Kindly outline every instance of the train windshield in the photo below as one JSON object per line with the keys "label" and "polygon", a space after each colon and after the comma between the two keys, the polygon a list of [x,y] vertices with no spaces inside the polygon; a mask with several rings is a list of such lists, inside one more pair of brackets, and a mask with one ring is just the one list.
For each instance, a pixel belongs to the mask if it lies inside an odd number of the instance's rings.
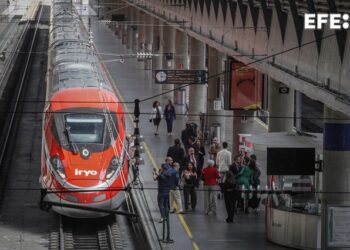
{"label": "train windshield", "polygon": [[66,129],[68,133],[68,138],[70,143],[96,143],[103,144],[103,135],[105,124],[105,120],[104,116],[95,114],[71,114],[65,116],[65,123]]}

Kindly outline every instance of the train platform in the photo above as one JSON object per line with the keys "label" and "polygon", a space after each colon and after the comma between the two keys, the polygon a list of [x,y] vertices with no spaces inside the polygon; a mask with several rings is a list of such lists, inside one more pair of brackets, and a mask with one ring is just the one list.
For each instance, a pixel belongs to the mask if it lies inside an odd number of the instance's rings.
{"label": "train platform", "polygon": [[[257,213],[246,214],[242,213],[236,214],[234,224],[228,224],[223,220],[227,217],[223,199],[218,201],[217,216],[206,216],[204,212],[204,202],[203,193],[198,191],[198,204],[195,212],[184,214],[170,214],[171,236],[175,243],[164,246],[165,249],[235,249],[239,250],[260,249],[287,249],[271,243],[266,240],[264,209]],[[108,71],[110,77],[118,90],[121,101],[125,102],[127,117],[127,127],[129,134],[133,133],[132,113],[134,108],[133,101],[137,98],[141,100],[161,93],[161,87],[155,84],[152,78],[152,72],[143,69],[143,62],[138,62],[136,58],[127,58],[123,64],[113,61],[117,55],[131,54],[105,23],[100,22],[95,15],[91,20],[91,28],[94,38],[94,43]],[[145,139],[145,164],[139,168],[148,202],[158,234],[161,236],[162,226],[158,222],[160,215],[157,204],[157,184],[152,177],[152,168],[160,166],[164,161],[168,147],[172,145],[175,138],[179,138],[184,127],[187,117],[179,114],[175,121],[173,135],[167,135],[165,121],[160,122],[160,135],[155,136],[153,126],[149,121],[149,116],[141,113],[150,113],[153,100],[158,100],[164,108],[168,97],[161,96],[141,103],[140,130]],[[176,106],[177,113],[183,113],[183,106]]]}

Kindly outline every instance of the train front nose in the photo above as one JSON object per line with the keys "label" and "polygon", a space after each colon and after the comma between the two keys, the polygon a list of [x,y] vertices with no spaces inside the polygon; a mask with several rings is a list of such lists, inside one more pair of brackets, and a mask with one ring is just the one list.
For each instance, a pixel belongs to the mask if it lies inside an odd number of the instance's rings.
{"label": "train front nose", "polygon": [[[60,202],[63,206],[59,206],[54,209],[60,213],[71,217],[82,218],[91,218],[107,216],[108,213],[101,212],[97,209],[112,210],[112,197],[111,192],[107,183],[105,182],[94,179],[92,180],[74,180],[74,186],[70,183],[66,182],[63,187],[63,191],[60,196]],[[78,206],[84,208],[73,208]],[[83,185],[89,187],[80,187]],[[70,207],[63,207],[67,205]]]}

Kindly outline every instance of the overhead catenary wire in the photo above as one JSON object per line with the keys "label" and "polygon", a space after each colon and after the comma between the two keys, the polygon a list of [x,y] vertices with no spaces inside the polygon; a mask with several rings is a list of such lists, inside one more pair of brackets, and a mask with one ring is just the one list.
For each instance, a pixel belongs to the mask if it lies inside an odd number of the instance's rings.
{"label": "overhead catenary wire", "polygon": [[[302,44],[300,46],[298,45],[285,50],[280,51],[270,55],[265,56],[262,58],[258,59],[246,64],[239,67],[234,70],[226,70],[213,75],[208,76],[206,80],[205,81],[207,84],[209,79],[217,77],[227,73],[231,71],[237,71],[245,67],[261,62],[289,52],[317,42],[317,41],[327,39],[337,35],[334,33],[321,37],[320,39],[316,39]],[[197,83],[193,82],[195,83],[191,83],[183,85],[167,91],[154,95],[140,100],[140,102],[142,102],[170,93],[188,86],[190,86]],[[106,55],[113,55],[113,53],[106,53]],[[127,101],[129,102],[124,102],[127,103],[131,103],[134,101]],[[123,55],[114,54],[119,57]],[[138,54],[133,54],[136,55]]]}
{"label": "overhead catenary wire", "polygon": [[[292,51],[296,49],[300,49],[300,48],[314,43],[318,41],[318,38],[314,40],[310,41],[294,47],[275,53],[256,60],[239,67],[233,71],[237,71],[242,68],[252,65],[283,54]],[[190,84],[183,85],[178,87],[161,93],[147,98],[141,99],[140,102],[142,102],[167,94],[191,85],[195,84],[197,83],[188,83]],[[206,80],[207,84],[209,79],[217,77],[232,71],[231,69],[230,70],[226,70],[213,75],[208,76]],[[323,37],[319,39],[322,40],[330,38],[336,35],[336,33],[324,36]]]}
{"label": "overhead catenary wire", "polygon": [[[258,63],[274,57],[277,56],[287,53],[296,49],[300,49],[300,48],[314,43],[319,40],[316,39],[311,41],[304,43],[299,46],[292,47],[288,49],[278,52],[275,53],[253,61],[237,68],[238,69],[232,70],[226,70],[213,75],[208,76],[204,83],[208,84],[208,80],[212,78],[214,78],[227,73],[231,71],[237,71],[244,67]],[[191,85],[198,84],[194,82],[195,83],[191,83],[179,86],[167,91],[162,92],[158,94],[142,99],[140,99],[140,102],[144,102],[161,96],[175,91]],[[322,40],[330,38],[336,35],[335,33],[331,34],[321,37],[320,40]],[[125,102],[116,102],[119,103],[124,103],[129,104],[135,102],[133,101],[127,101]],[[78,102],[72,101],[72,103],[80,103]],[[40,102],[49,102],[47,101],[37,101]],[[115,54],[116,56],[120,56],[121,55]],[[110,53],[106,53],[107,56]]]}
{"label": "overhead catenary wire", "polygon": [[[115,57],[119,58],[121,57],[124,59],[131,59],[140,56],[140,54],[136,52],[137,53],[126,53],[124,54],[116,53],[100,52],[99,55]],[[37,51],[33,52],[27,51],[16,51],[2,50],[0,52],[4,53],[13,54],[48,54],[48,51]],[[159,53],[153,54],[152,52],[151,56],[164,56],[168,54],[169,53]],[[254,55],[248,54],[244,54],[242,55],[238,55],[238,57],[247,57],[252,56]],[[84,54],[87,52],[83,51],[77,51],[79,52],[74,52],[75,55]],[[179,53],[172,55],[175,57],[183,57],[184,55]],[[266,56],[266,54],[254,54],[255,57],[259,57]],[[201,55],[190,55],[193,57],[199,57],[203,55]],[[52,49],[49,50],[54,51],[56,50]],[[59,51],[60,51],[58,48],[58,50],[55,51]],[[211,57],[210,55],[207,57]]]}
{"label": "overhead catenary wire", "polygon": [[[344,118],[317,117],[301,116],[290,116],[260,115],[254,114],[250,115],[248,114],[244,114],[244,117],[249,118],[257,118],[261,117],[275,119],[298,119],[321,120],[343,121],[347,121],[350,120],[350,119]],[[178,116],[189,116],[193,117],[205,115],[207,117],[219,117],[236,118],[234,117],[241,118],[243,114],[198,114],[184,113],[175,114]],[[6,111],[0,112],[0,114],[14,113],[27,114],[66,114],[68,110],[64,110],[60,111],[30,111],[16,112]],[[128,115],[128,114],[132,115],[135,113],[131,112],[115,112],[110,114],[121,114]],[[70,114],[90,114],[92,113],[88,113],[76,111],[69,111]],[[141,112],[140,115],[146,115],[148,116],[152,114],[151,112]],[[103,115],[106,114],[102,111],[95,111],[94,114],[99,114]]]}
{"label": "overhead catenary wire", "polygon": [[[134,187],[128,186],[126,187],[102,189],[86,189],[82,188],[68,189],[64,189],[52,188],[46,193],[74,193],[78,192],[82,193],[97,192],[109,192],[124,191],[128,192],[130,189],[145,190],[154,191],[158,190],[158,187],[144,187],[146,186],[138,187]],[[290,190],[268,189],[262,188],[258,190],[253,188],[254,189],[245,189],[243,190],[238,188],[233,190],[239,192],[253,193],[255,192],[269,194],[311,194],[309,193],[316,194],[349,194],[350,191],[294,191]],[[7,187],[5,188],[0,188],[0,190],[11,191],[41,191],[41,188],[29,188],[23,187],[11,188]],[[208,192],[208,190],[201,188],[196,188],[196,191],[203,192]],[[222,191],[218,188],[211,191]],[[181,187],[180,190],[184,190]]]}
{"label": "overhead catenary wire", "polygon": [[[314,43],[319,40],[316,39],[311,41],[304,43],[299,46],[292,47],[288,49],[278,52],[253,61],[237,68],[233,71],[237,71],[240,69],[269,59],[300,48]],[[191,83],[183,85],[176,87],[170,90],[166,91],[160,93],[146,98],[140,99],[140,103],[148,101],[164,95],[175,91],[191,85],[198,84],[196,83]],[[204,83],[208,84],[208,80],[214,78],[232,71],[231,68],[230,70],[226,70],[213,75],[208,76]],[[335,36],[335,32],[334,34],[330,34],[322,37],[319,39],[322,40],[327,39],[332,37]],[[294,118],[299,119],[304,117],[276,117],[268,116],[271,118]],[[21,102],[50,102],[46,100],[42,101],[37,101],[21,100]],[[121,101],[115,103],[119,103],[131,104],[135,102],[134,101],[130,101],[120,102]],[[188,116],[198,116],[201,114],[188,114]],[[66,100],[66,103],[80,103],[75,101],[67,102]],[[0,112],[1,113],[8,113],[12,111],[3,111],[5,112]],[[235,115],[228,115],[228,117],[236,117],[235,116]],[[312,118],[315,119],[328,119],[326,118]],[[28,112],[31,113],[40,113],[42,112],[38,112],[34,111],[35,112]],[[256,115],[252,115],[252,117],[257,117]],[[205,115],[210,116],[210,113]],[[226,115],[218,115],[221,116],[225,116],[227,117]],[[237,116],[241,118],[241,115]],[[247,118],[250,115],[246,115]],[[349,120],[347,119],[341,119],[344,120]],[[93,102],[88,102],[91,103],[95,103]],[[144,114],[148,114],[146,113],[141,113]],[[51,101],[51,103],[55,103],[53,102]]]}

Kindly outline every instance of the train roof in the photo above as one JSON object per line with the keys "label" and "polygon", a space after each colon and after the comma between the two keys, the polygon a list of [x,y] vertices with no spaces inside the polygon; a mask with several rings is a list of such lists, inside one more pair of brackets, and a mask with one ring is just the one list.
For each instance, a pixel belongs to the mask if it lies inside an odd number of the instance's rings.
{"label": "train roof", "polygon": [[111,86],[107,83],[102,75],[98,65],[92,63],[86,62],[79,62],[75,63],[62,63],[58,65],[54,68],[53,75],[53,90],[54,92],[62,90],[62,89],[78,87],[94,87],[111,90]]}
{"label": "train roof", "polygon": [[60,0],[55,2],[52,13],[53,13],[53,17],[52,28],[50,34],[50,41],[52,74],[51,87],[50,92],[55,93],[69,88],[97,88],[111,91],[112,89],[111,85],[103,73],[99,60],[94,49],[89,43],[88,35],[82,22],[71,1]]}
{"label": "train roof", "polygon": [[66,41],[68,42],[62,42],[56,45],[53,50],[52,54],[53,56],[52,65],[55,66],[61,63],[67,63],[88,62],[93,64],[97,64],[98,60],[94,51],[88,44],[81,42],[72,42]]}
{"label": "train roof", "polygon": [[88,38],[86,32],[80,23],[72,21],[71,23],[67,22],[61,23],[55,23],[51,31],[51,41],[50,46],[53,46],[61,42],[70,41],[78,42],[83,42],[88,43]]}
{"label": "train roof", "polygon": [[88,43],[88,37],[85,30],[80,18],[74,7],[71,3],[67,3],[62,6],[59,4],[55,4],[53,11],[53,19],[51,33],[50,45],[51,47],[57,44],[68,41],[75,42],[83,42]]}

